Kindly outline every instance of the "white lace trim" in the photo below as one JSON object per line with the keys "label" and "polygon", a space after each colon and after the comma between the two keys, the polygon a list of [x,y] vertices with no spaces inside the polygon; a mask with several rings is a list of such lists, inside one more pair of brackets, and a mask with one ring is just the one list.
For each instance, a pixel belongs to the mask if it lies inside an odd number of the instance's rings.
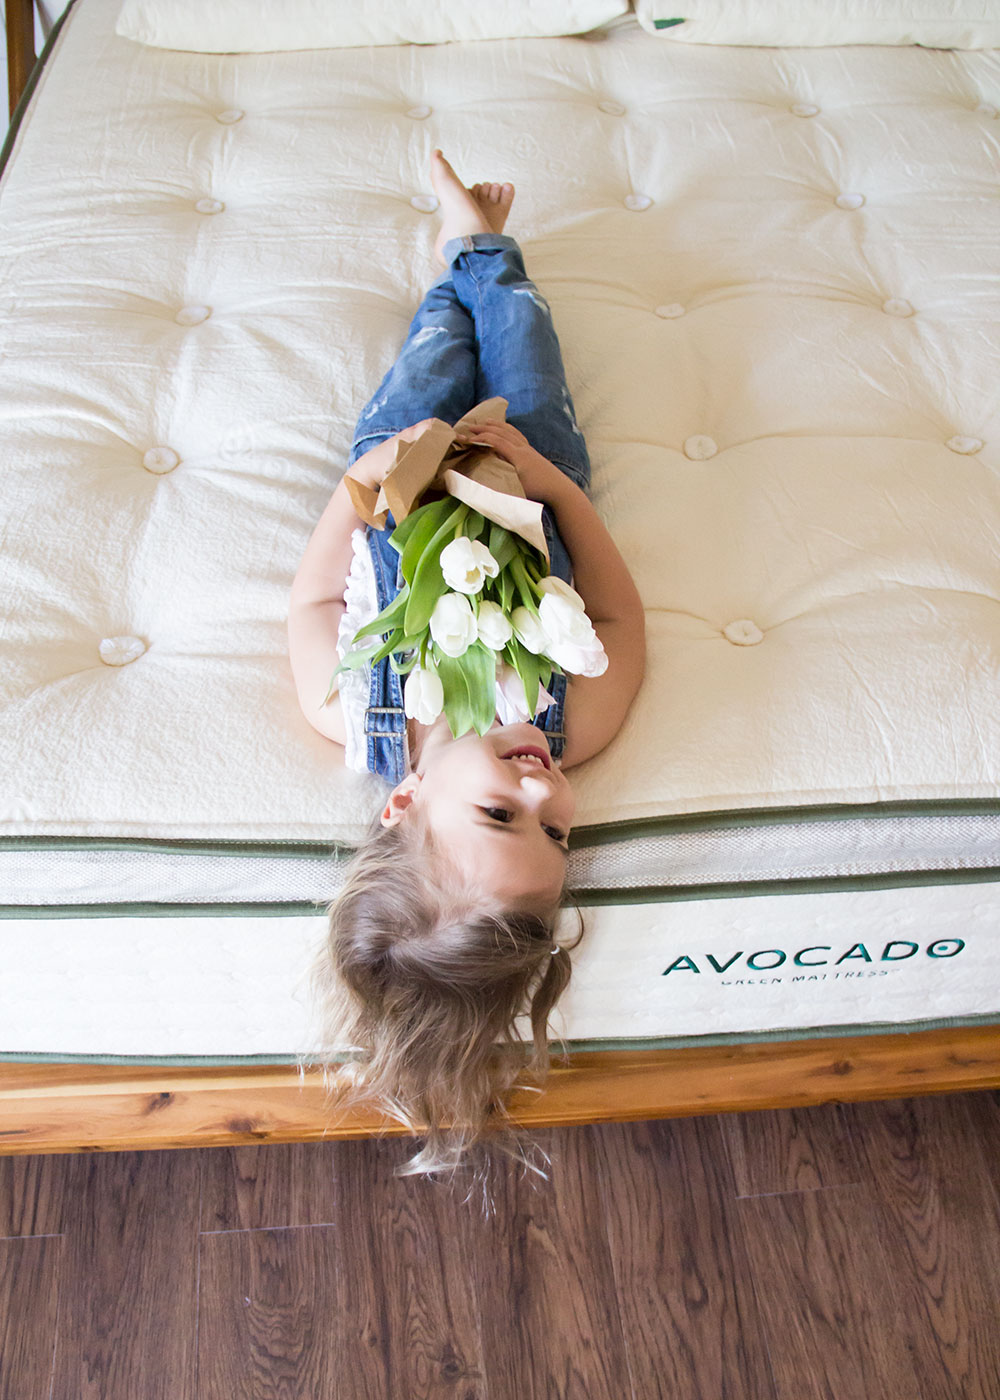
{"label": "white lace trim", "polygon": [[[344,590],[345,609],[338,630],[337,650],[342,661],[356,631],[378,614],[376,581],[365,530],[356,527],[351,536],[353,555]],[[347,767],[360,772],[367,771],[367,742],[364,732],[364,720],[369,701],[371,682],[371,665],[343,672],[339,676],[341,704],[345,727],[345,762]]]}

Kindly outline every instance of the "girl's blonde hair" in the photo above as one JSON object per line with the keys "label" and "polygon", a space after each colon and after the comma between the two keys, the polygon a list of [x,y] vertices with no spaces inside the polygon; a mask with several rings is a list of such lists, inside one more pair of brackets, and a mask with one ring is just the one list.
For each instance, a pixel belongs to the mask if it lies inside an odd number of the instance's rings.
{"label": "girl's blonde hair", "polygon": [[[327,1059],[323,1067],[330,1100],[347,1107],[364,1102],[427,1138],[424,1148],[394,1174],[398,1176],[437,1173],[454,1180],[458,1167],[476,1161],[488,1171],[493,1148],[538,1172],[504,1106],[508,1095],[522,1069],[542,1081],[550,1068],[547,1026],[549,1014],[571,978],[568,946],[553,954],[555,925],[566,889],[552,905],[531,913],[504,911],[435,841],[426,819],[412,807],[400,823],[385,828],[377,815],[346,870],[343,888],[328,908],[330,934],[312,969],[312,986],[321,1015],[322,1045],[360,1048],[361,1058],[344,1066]],[[524,1012],[531,1021],[531,1052],[515,1021]]]}

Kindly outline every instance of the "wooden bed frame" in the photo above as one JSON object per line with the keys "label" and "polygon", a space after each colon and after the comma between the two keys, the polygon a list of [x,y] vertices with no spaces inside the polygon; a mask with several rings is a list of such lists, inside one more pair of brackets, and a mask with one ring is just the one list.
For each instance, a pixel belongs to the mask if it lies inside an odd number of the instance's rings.
{"label": "wooden bed frame", "polygon": [[[733,1112],[983,1089],[1000,1086],[1000,1029],[999,1025],[806,1040],[678,1049],[577,1053],[556,1064],[543,1094],[517,1093],[510,1104],[514,1119],[528,1128]],[[299,1077],[295,1069],[283,1065],[218,1068],[0,1063],[0,1155],[175,1148],[364,1137],[378,1133],[403,1134],[400,1126],[360,1112],[334,1120],[326,1109],[320,1072]],[[33,0],[6,0],[9,112],[14,112],[35,65]]]}
{"label": "wooden bed frame", "polygon": [[[554,1070],[543,1094],[516,1093],[509,1102],[513,1119],[528,1128],[690,1116],[976,1090],[1000,1086],[1000,1025],[799,1041],[645,1051],[575,1053]],[[74,1064],[0,1064],[0,1155],[156,1149],[345,1139],[406,1132],[398,1125],[358,1111],[336,1120],[325,1108],[321,1074],[312,1071],[300,1080],[295,1068],[280,1066],[217,1068],[112,1067]]]}

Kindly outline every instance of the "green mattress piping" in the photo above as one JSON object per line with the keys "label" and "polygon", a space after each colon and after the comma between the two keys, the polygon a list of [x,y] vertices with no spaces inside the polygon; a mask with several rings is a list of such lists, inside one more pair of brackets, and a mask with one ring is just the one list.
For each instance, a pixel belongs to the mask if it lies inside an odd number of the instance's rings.
{"label": "green mattress piping", "polygon": [[[1000,799],[964,799],[960,798],[899,801],[864,804],[823,804],[768,808],[737,808],[608,822],[574,828],[569,839],[571,850],[671,833],[776,825],[796,825],[806,821],[872,818],[886,820],[902,816],[945,816],[1000,815]],[[349,856],[356,849],[351,843],[313,840],[178,838],[40,835],[0,835],[0,851],[20,849],[143,850],[160,853],[324,859]]]}
{"label": "green mattress piping", "polygon": [[[557,1046],[564,1045],[570,1053],[672,1049],[746,1044],[806,1041],[828,1038],[844,1038],[892,1033],[905,1034],[949,1028],[1000,1025],[997,1012],[977,1016],[942,1018],[900,1023],[872,1023],[801,1028],[679,1037],[566,1040],[550,1039],[550,1048],[558,1054]],[[65,1064],[94,1064],[132,1066],[147,1065],[170,1067],[221,1067],[251,1065],[298,1065],[298,1055],[258,1054],[239,1056],[155,1056],[94,1055],[0,1051],[0,1063]],[[351,1051],[332,1057],[336,1062],[355,1058]]]}
{"label": "green mattress piping", "polygon": [[[949,884],[994,883],[1000,880],[1000,866],[966,869],[876,873],[856,876],[839,876],[692,885],[570,890],[571,902],[583,907],[636,905],[710,899],[727,899],[867,891]],[[15,919],[158,917],[322,917],[331,899],[260,902],[137,902],[40,905],[10,905],[0,907],[0,918]]]}

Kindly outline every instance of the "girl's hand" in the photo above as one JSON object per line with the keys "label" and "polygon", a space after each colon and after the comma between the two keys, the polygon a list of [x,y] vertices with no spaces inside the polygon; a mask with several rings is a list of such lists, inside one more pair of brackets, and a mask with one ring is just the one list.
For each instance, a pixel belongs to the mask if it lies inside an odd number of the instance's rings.
{"label": "girl's hand", "polygon": [[566,479],[562,472],[533,448],[521,432],[511,424],[488,418],[481,423],[468,424],[456,438],[462,445],[489,447],[498,457],[514,466],[527,498],[544,503],[549,502],[552,495]]}

